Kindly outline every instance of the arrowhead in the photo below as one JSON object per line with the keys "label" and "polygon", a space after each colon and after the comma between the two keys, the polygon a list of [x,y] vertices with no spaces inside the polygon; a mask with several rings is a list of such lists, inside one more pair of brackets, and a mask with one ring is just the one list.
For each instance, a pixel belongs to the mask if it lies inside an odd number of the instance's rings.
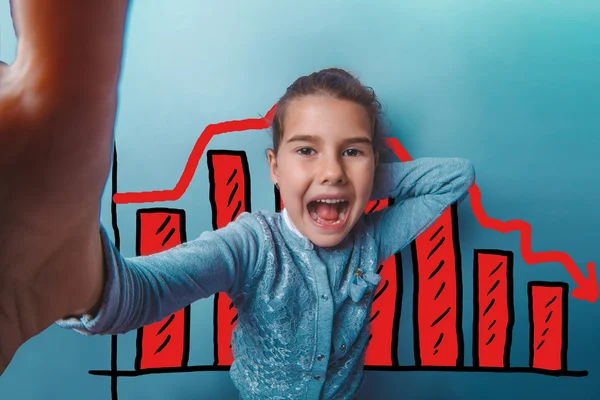
{"label": "arrowhead", "polygon": [[581,280],[577,282],[577,287],[573,289],[572,294],[573,297],[582,300],[586,300],[592,303],[596,302],[598,295],[599,290],[595,267],[593,262],[589,262],[587,266],[588,277]]}

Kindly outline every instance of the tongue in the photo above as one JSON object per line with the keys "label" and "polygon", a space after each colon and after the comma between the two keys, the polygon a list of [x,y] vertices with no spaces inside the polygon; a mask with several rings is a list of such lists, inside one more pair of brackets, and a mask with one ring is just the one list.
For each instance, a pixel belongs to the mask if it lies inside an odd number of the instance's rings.
{"label": "tongue", "polygon": [[315,212],[321,219],[331,221],[335,221],[339,218],[338,205],[336,204],[332,204],[320,202],[316,202]]}

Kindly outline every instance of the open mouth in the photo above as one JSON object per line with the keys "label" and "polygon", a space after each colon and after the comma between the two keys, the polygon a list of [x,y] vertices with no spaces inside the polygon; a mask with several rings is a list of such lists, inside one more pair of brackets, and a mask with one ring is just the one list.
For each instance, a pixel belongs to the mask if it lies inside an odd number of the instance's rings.
{"label": "open mouth", "polygon": [[345,221],[348,214],[349,204],[348,200],[336,199],[323,199],[319,200],[308,202],[307,208],[312,219],[320,225],[328,225],[328,226],[340,224]]}

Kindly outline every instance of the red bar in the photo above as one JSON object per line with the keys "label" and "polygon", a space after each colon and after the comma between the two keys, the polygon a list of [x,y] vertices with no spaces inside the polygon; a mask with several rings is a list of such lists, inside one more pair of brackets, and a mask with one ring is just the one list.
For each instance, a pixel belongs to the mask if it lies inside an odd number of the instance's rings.
{"label": "red bar", "polygon": [[[371,332],[365,358],[365,366],[398,366],[397,352],[398,334],[399,314],[401,306],[401,289],[397,275],[401,268],[401,259],[399,254],[386,259],[378,268],[378,272],[382,279],[376,289],[371,314]],[[392,204],[389,199],[368,202],[365,213],[376,212]]]}
{"label": "red bar", "polygon": [[514,322],[513,289],[513,253],[508,251],[494,250],[474,250],[474,303],[473,348],[473,366],[478,367],[499,367],[508,368],[510,364],[510,350],[512,338],[512,329]]}
{"label": "red bar", "polygon": [[[210,188],[210,199],[212,210],[213,229],[220,229],[236,219],[244,211],[250,211],[250,176],[246,154],[242,151],[231,151],[219,150],[219,151],[207,151]],[[232,334],[237,318],[237,312],[230,299],[224,293],[216,293],[215,298],[215,317],[214,336],[216,341],[215,352],[215,365],[222,366],[231,366],[233,359],[231,347]]]}
{"label": "red bar", "polygon": [[563,282],[529,282],[528,286],[530,329],[530,367],[548,370],[567,370],[567,337],[568,285]]}
{"label": "red bar", "polygon": [[415,278],[413,307],[415,351],[415,362],[417,366],[463,366],[464,357],[463,352],[464,347],[461,323],[462,313],[462,282],[460,274],[460,256],[456,205],[453,205],[441,215],[438,220],[412,243],[413,263],[415,267],[414,280]]}
{"label": "red bar", "polygon": [[[190,308],[186,307],[158,322],[139,329],[137,339],[137,351],[135,365],[136,370],[152,368],[181,367],[187,366],[189,354],[189,326]],[[156,208],[137,211],[137,225],[136,252],[138,256],[142,256],[160,252],[176,246],[186,241],[185,234],[185,214],[183,210]]]}

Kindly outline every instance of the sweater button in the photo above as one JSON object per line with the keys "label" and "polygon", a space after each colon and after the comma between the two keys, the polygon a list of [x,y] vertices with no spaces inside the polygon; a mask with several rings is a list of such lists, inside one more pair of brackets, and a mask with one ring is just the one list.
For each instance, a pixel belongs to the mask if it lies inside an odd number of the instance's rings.
{"label": "sweater button", "polygon": [[328,301],[328,295],[327,294],[323,294],[322,297],[322,299],[326,301],[327,299]]}
{"label": "sweater button", "polygon": [[317,375],[313,377],[315,378],[314,379],[318,381],[321,379],[321,376]]}
{"label": "sweater button", "polygon": [[320,353],[317,357],[318,362],[319,361],[322,361],[324,358],[325,357],[321,354]]}
{"label": "sweater button", "polygon": [[340,348],[342,352],[345,352],[346,350],[346,345],[344,344],[342,344]]}

